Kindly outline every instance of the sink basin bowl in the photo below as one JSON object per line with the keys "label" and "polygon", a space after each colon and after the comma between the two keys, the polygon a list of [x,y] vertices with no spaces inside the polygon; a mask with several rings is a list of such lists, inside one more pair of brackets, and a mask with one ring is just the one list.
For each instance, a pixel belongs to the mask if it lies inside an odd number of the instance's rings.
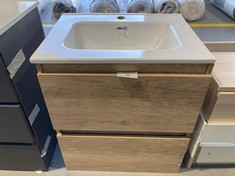
{"label": "sink basin bowl", "polygon": [[74,24],[64,42],[64,45],[69,48],[76,49],[82,49],[105,50],[144,50],[167,49],[175,49],[180,47],[181,43],[172,25],[157,22],[157,23],[152,22],[148,23],[142,22],[117,22],[86,22],[78,23]]}
{"label": "sink basin bowl", "polygon": [[194,63],[214,63],[215,59],[189,26],[182,16],[179,14],[64,14],[55,25],[47,37],[33,55],[30,59],[32,63],[82,63],[86,64],[105,63],[120,63]]}

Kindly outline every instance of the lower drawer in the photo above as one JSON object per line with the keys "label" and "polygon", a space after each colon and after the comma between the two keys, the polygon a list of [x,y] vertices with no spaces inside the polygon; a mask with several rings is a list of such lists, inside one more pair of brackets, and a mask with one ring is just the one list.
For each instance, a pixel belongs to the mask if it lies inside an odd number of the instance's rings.
{"label": "lower drawer", "polygon": [[40,157],[41,153],[37,146],[35,145],[5,145],[1,144],[0,147],[0,170],[19,170],[30,171],[43,170],[47,170],[47,166],[43,158]]}
{"label": "lower drawer", "polygon": [[24,113],[20,105],[0,105],[0,142],[19,143],[34,143],[34,142],[30,128]]}
{"label": "lower drawer", "polygon": [[232,164],[234,163],[235,165],[235,143],[201,143],[200,145],[199,154],[196,161],[197,164]]}
{"label": "lower drawer", "polygon": [[57,134],[58,138],[64,159],[67,169],[78,170],[101,171],[117,171],[150,172],[162,172],[177,173],[179,169],[189,141],[189,138],[151,137],[125,136],[104,136],[93,135],[95,136],[87,135],[67,135]]}

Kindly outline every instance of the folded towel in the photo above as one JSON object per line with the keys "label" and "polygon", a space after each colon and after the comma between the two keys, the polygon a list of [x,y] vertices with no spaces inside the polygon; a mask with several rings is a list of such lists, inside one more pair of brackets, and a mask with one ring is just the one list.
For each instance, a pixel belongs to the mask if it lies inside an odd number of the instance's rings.
{"label": "folded towel", "polygon": [[194,21],[198,20],[204,15],[205,11],[205,4],[204,0],[179,0],[179,2],[180,12],[187,21]]}
{"label": "folded towel", "polygon": [[95,13],[118,13],[119,11],[119,7],[116,1],[117,0],[93,0],[90,6],[90,12]]}
{"label": "folded towel", "polygon": [[235,19],[235,0],[209,0],[211,3],[220,9],[225,13],[234,19]]}
{"label": "folded towel", "polygon": [[153,0],[154,8],[155,12],[158,13],[178,13],[179,9],[178,4],[175,0]]}
{"label": "folded towel", "polygon": [[126,12],[131,13],[152,13],[153,11],[153,5],[152,0],[130,0],[128,3],[127,7]]}

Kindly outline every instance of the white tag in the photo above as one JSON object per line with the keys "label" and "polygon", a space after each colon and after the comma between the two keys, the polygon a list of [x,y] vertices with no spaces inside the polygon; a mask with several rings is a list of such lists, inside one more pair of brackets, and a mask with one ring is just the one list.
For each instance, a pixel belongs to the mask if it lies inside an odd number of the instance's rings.
{"label": "white tag", "polygon": [[10,78],[13,79],[13,78],[17,72],[18,70],[26,59],[22,49],[21,49],[14,58],[7,68],[7,70],[8,70],[10,74]]}
{"label": "white tag", "polygon": [[138,79],[138,72],[118,72],[117,75],[117,77],[128,78]]}
{"label": "white tag", "polygon": [[38,174],[41,174],[43,172],[41,171],[34,171]]}

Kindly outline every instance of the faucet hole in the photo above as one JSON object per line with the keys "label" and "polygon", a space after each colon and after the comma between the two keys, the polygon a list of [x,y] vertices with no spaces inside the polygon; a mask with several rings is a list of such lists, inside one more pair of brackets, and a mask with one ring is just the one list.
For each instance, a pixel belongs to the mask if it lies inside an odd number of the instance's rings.
{"label": "faucet hole", "polygon": [[125,18],[124,16],[118,16],[117,19],[122,20],[126,19]]}

